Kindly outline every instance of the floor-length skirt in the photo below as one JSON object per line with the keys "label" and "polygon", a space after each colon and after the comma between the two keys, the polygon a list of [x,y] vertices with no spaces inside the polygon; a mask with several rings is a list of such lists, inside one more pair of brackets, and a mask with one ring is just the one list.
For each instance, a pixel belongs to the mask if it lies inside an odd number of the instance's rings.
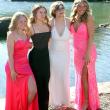
{"label": "floor-length skirt", "polygon": [[49,100],[49,104],[56,107],[57,106],[61,106],[63,104],[68,106],[70,98],[69,95],[70,95],[69,91],[70,87],[69,82],[69,52],[65,51],[67,52],[63,51],[65,52],[61,51],[54,51],[50,50],[50,68],[51,72],[49,85],[50,95]]}
{"label": "floor-length skirt", "polygon": [[31,67],[36,81],[38,93],[38,97],[39,107],[40,110],[48,110],[49,94],[49,86],[48,88],[50,76],[50,65],[49,56],[48,47],[45,48],[41,49],[34,48],[30,51],[29,56],[29,62]]}
{"label": "floor-length skirt", "polygon": [[[100,107],[99,100],[98,90],[97,86],[96,75],[95,70],[96,54],[96,48],[94,44],[91,49],[90,58],[90,62],[87,66],[88,72],[88,90],[89,94],[88,92],[89,98],[89,110],[96,110]],[[77,110],[82,110],[82,106],[84,101],[84,93],[82,84],[81,79],[82,71],[84,64],[84,53],[86,52],[82,51],[78,50],[79,49],[74,49],[74,56],[75,72],[75,102]]]}
{"label": "floor-length skirt", "polygon": [[[38,110],[38,98],[37,93],[34,99],[30,105],[29,107],[28,104],[28,81],[31,75],[32,76],[34,81],[34,78],[31,73],[33,72],[29,71],[30,69],[27,68],[27,72],[29,73],[25,74],[22,73],[25,73],[26,71],[26,69],[22,69],[19,67],[17,67],[17,70],[20,70],[20,73],[21,73],[23,74],[19,74],[18,75],[16,79],[17,80],[12,80],[11,78],[11,74],[8,62],[5,67],[6,73],[6,105],[5,110]],[[16,72],[18,73],[18,71]]]}

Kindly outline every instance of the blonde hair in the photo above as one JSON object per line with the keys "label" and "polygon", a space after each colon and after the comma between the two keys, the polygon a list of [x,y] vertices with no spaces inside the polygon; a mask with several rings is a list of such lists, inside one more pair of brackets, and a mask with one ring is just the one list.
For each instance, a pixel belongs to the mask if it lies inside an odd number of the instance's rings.
{"label": "blonde hair", "polygon": [[64,8],[64,3],[61,1],[55,1],[57,2],[53,2],[50,7],[50,15],[55,18],[56,16],[56,14],[55,14],[59,6],[62,5]]}
{"label": "blonde hair", "polygon": [[28,22],[28,18],[26,14],[22,12],[16,12],[12,17],[11,21],[8,28],[9,28],[9,31],[13,31],[17,29],[17,23],[19,19],[21,16],[25,17]]}
{"label": "blonde hair", "polygon": [[88,15],[92,14],[92,10],[90,8],[87,0],[75,0],[72,7],[71,20],[72,24],[75,20],[75,17],[77,13],[77,8],[79,4],[83,2],[84,3],[86,3],[87,7],[87,8],[85,12],[80,18],[81,22],[87,22],[88,18]]}
{"label": "blonde hair", "polygon": [[[42,8],[45,9],[46,13],[47,14],[47,10],[44,6],[37,4],[33,6],[30,18],[30,23],[32,24],[36,22],[36,12],[40,9]],[[47,15],[45,17],[44,23],[48,25],[50,28],[49,24],[49,20]]]}

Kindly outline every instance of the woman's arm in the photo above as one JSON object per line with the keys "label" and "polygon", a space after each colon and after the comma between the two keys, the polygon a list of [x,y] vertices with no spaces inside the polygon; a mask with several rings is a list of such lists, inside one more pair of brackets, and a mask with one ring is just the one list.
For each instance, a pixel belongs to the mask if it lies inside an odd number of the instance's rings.
{"label": "woman's arm", "polygon": [[29,39],[32,34],[31,29],[30,31],[30,27],[27,26],[24,31],[24,32]]}
{"label": "woman's arm", "polygon": [[[52,26],[53,28],[54,23],[54,19],[52,18],[49,19],[50,31],[51,31]],[[51,36],[48,42],[48,47],[50,51],[52,39]]]}
{"label": "woman's arm", "polygon": [[68,29],[70,28],[70,18],[66,17],[66,21]]}
{"label": "woman's arm", "polygon": [[94,37],[94,33],[95,29],[93,16],[89,16],[87,24],[88,34],[89,35],[88,44],[87,52],[91,53],[90,52],[93,41]]}
{"label": "woman's arm", "polygon": [[30,36],[34,34],[33,25],[34,24],[28,23],[28,29],[27,27],[28,30],[26,31],[30,31],[27,33],[29,33],[29,37],[32,37]]}
{"label": "woman's arm", "polygon": [[87,27],[88,35],[89,36],[87,49],[86,54],[86,62],[89,63],[90,59],[90,55],[91,47],[93,42],[94,36],[95,27],[94,24],[94,20],[93,16],[89,15],[87,23]]}
{"label": "woman's arm", "polygon": [[50,27],[53,27],[54,23],[54,19],[52,17],[51,19],[50,17],[49,22]]}
{"label": "woman's arm", "polygon": [[71,32],[71,27],[70,29],[71,23],[70,18],[66,17],[66,21],[68,29],[69,29],[70,33],[69,39],[73,40],[73,36]]}
{"label": "woman's arm", "polygon": [[34,33],[34,31],[32,25],[34,24],[28,24],[29,29],[30,33],[29,36],[30,40],[29,38],[30,44],[30,48],[34,47],[33,46],[33,43],[31,37]]}
{"label": "woman's arm", "polygon": [[9,60],[9,64],[11,72],[12,79],[15,80],[16,79],[16,75],[17,75],[14,68],[14,61],[13,57],[14,47],[14,37],[12,33],[13,32],[8,32],[7,35],[7,47]]}

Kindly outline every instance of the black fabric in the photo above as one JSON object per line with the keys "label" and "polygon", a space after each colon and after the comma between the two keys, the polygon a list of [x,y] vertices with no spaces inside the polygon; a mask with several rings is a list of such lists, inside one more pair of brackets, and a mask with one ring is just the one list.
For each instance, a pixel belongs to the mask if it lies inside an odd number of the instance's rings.
{"label": "black fabric", "polygon": [[43,33],[36,33],[31,36],[31,38],[33,42],[34,47],[38,49],[42,49],[46,47],[48,47],[48,41],[51,35],[51,32],[45,32]]}
{"label": "black fabric", "polygon": [[48,32],[44,33],[35,34],[32,36],[32,40],[34,45],[33,49],[30,51],[29,56],[29,62],[32,69],[33,73],[35,77],[36,82],[38,91],[38,98],[39,106],[39,110],[48,110],[49,94],[49,89],[48,87],[50,75],[50,65],[49,56],[48,47],[48,43],[50,36],[50,32]]}

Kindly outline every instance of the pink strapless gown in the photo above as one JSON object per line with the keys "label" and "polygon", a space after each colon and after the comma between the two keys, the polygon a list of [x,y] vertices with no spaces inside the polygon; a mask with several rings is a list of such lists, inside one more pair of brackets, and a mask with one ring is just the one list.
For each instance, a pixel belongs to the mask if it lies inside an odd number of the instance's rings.
{"label": "pink strapless gown", "polygon": [[[13,56],[14,60],[14,66],[15,70],[18,74],[18,76],[16,80],[14,82],[11,78],[10,68],[9,65],[8,60],[6,66],[5,65],[6,76],[6,105],[5,110],[38,110],[38,97],[37,93],[36,95],[30,106],[28,106],[28,78],[29,80],[30,76],[33,76],[33,74],[29,65],[28,58],[27,60],[27,55],[30,45],[29,40],[24,41],[22,40],[17,40],[14,45],[14,52]],[[33,79],[34,81],[34,76]]]}
{"label": "pink strapless gown", "polygon": [[[85,23],[81,23],[76,33],[72,24],[70,27],[70,30],[73,36],[74,42],[74,57],[75,73],[75,102],[77,109],[78,110],[82,110],[82,105],[84,101],[84,93],[82,84],[81,79],[82,69],[84,65],[84,61],[83,59],[85,55],[87,48],[88,40],[88,36],[87,27]],[[96,53],[96,49],[95,44],[93,44],[91,49],[90,58],[90,62],[87,67],[88,69],[88,83],[89,99],[89,110],[97,110],[99,107],[100,109],[99,98],[97,85],[95,69]]]}

